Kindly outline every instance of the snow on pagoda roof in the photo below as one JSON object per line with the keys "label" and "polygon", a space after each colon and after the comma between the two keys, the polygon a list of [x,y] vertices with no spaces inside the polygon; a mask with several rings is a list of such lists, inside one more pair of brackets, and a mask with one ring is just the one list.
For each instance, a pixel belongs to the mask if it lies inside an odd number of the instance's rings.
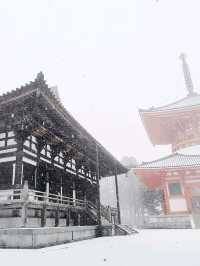
{"label": "snow on pagoda roof", "polygon": [[140,112],[149,112],[164,111],[168,111],[176,109],[188,108],[193,107],[200,106],[200,95],[198,94],[192,94],[194,95],[190,95],[184,98],[170,104],[155,108],[153,107],[149,109],[145,110],[144,109],[140,109]]}
{"label": "snow on pagoda roof", "polygon": [[194,145],[196,146],[191,146],[184,148],[180,149],[179,152],[179,153],[187,155],[200,155],[200,145]]}
{"label": "snow on pagoda roof", "polygon": [[198,155],[188,155],[177,153],[175,153],[168,156],[149,162],[144,162],[136,167],[140,169],[163,168],[174,168],[183,166],[184,167],[191,167],[191,166],[195,167],[200,166],[200,154]]}

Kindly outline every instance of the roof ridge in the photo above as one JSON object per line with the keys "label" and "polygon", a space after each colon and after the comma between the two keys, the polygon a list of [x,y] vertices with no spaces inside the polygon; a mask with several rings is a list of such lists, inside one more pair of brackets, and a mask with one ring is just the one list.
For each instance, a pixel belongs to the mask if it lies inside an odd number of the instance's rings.
{"label": "roof ridge", "polygon": [[200,153],[199,155],[197,154],[185,154],[176,152],[178,153],[176,154],[184,157],[200,157]]}
{"label": "roof ridge", "polygon": [[143,162],[139,165],[143,165],[156,162],[164,160],[174,156],[175,155],[180,155],[176,152],[174,153],[170,153],[172,154],[163,157],[159,159],[154,160],[146,162]]}

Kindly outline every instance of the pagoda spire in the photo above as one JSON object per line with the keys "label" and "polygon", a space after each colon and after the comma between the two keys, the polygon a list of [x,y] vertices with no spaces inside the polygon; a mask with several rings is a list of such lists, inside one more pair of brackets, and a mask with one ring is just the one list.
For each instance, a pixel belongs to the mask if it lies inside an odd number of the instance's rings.
{"label": "pagoda spire", "polygon": [[188,91],[188,96],[190,96],[196,93],[194,93],[194,88],[191,76],[190,70],[188,65],[186,61],[186,56],[183,52],[181,55],[180,53],[180,60],[182,61],[182,65],[185,81],[186,87]]}

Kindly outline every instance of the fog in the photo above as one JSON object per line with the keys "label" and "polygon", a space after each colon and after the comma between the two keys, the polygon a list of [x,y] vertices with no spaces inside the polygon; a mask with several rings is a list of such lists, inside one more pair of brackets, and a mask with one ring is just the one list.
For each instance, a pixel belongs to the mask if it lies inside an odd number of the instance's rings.
{"label": "fog", "polygon": [[148,138],[138,115],[138,108],[144,108],[163,105],[177,100],[186,95],[186,91],[179,56],[182,51],[188,55],[188,62],[190,66],[194,85],[197,92],[200,84],[199,72],[200,66],[200,55],[199,51],[200,41],[198,34],[200,2],[195,0],[104,0],[100,1],[88,0],[59,1],[49,0],[32,0],[4,1],[0,0],[0,30],[1,38],[0,47],[1,93],[14,89],[34,79],[39,71],[43,71],[49,85],[57,85],[63,104],[84,127],[91,133],[109,150],[119,159],[125,155],[135,157],[140,161],[153,159],[169,153],[170,147],[153,147]]}

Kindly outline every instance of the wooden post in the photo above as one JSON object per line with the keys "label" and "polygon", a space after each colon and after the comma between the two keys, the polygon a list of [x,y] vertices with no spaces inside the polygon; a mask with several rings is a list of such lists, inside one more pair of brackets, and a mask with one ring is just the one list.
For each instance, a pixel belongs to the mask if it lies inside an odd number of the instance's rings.
{"label": "wooden post", "polygon": [[26,180],[25,179],[23,188],[22,193],[22,200],[27,201],[28,199],[28,180]]}
{"label": "wooden post", "polygon": [[15,183],[15,179],[16,173],[15,175],[16,169],[16,163],[13,163],[12,166],[13,166],[13,170],[12,181],[12,185],[16,184]]}
{"label": "wooden post", "polygon": [[118,181],[117,170],[117,166],[115,166],[115,181],[116,195],[117,204],[118,218],[118,223],[121,224],[121,220],[120,207],[119,194]]}
{"label": "wooden post", "polygon": [[87,208],[87,195],[85,190],[84,192],[84,198],[85,208]]}
{"label": "wooden post", "polygon": [[110,206],[108,206],[108,211],[109,219],[111,222],[112,224],[112,211]]}
{"label": "wooden post", "polygon": [[62,204],[63,190],[63,182],[62,173],[60,176],[60,203]]}
{"label": "wooden post", "polygon": [[23,180],[23,171],[22,167],[23,163],[22,158],[23,160],[23,145],[24,141],[22,137],[18,136],[17,141],[17,147],[16,158],[16,162],[15,179],[15,183],[18,184],[22,184]]}
{"label": "wooden post", "polygon": [[76,206],[76,185],[74,180],[73,183],[73,205]]}
{"label": "wooden post", "polygon": [[22,226],[25,227],[26,227],[27,221],[27,209],[28,195],[29,197],[28,192],[28,180],[25,180],[24,185],[22,192],[22,196],[23,204],[21,211]]}
{"label": "wooden post", "polygon": [[43,206],[41,210],[41,225],[43,228],[46,224],[46,216],[47,210],[46,210],[47,208],[47,204],[49,200],[49,182],[47,179],[46,184],[46,198],[44,198],[44,202]]}
{"label": "wooden post", "polygon": [[68,226],[72,225],[71,224],[71,211],[72,210],[68,209]]}
{"label": "wooden post", "polygon": [[55,224],[56,227],[59,226],[60,218],[60,212],[59,205],[56,210]]}
{"label": "wooden post", "polygon": [[36,150],[37,148],[37,159],[35,171],[35,175],[34,186],[37,191],[37,180],[39,173],[40,164],[40,160],[41,152],[44,147],[45,143],[45,140],[41,138],[37,137],[36,140],[37,138]]}
{"label": "wooden post", "polygon": [[67,209],[65,213],[66,219],[66,226],[69,226],[70,224],[70,209]]}
{"label": "wooden post", "polygon": [[76,214],[78,215],[78,220],[77,223],[78,221],[78,226],[82,225],[81,224],[81,214],[80,213]]}
{"label": "wooden post", "polygon": [[36,166],[34,174],[34,187],[36,191],[37,189],[36,190],[37,187],[37,177],[38,171],[37,170],[37,166]]}
{"label": "wooden post", "polygon": [[49,198],[49,181],[47,181],[46,184],[46,202],[50,201],[49,200],[48,196]]}
{"label": "wooden post", "polygon": [[100,195],[100,182],[99,184],[100,176],[100,172],[99,157],[99,148],[97,144],[96,145],[96,174],[97,190],[97,221],[99,226],[103,225],[102,224],[101,217],[101,210]]}
{"label": "wooden post", "polygon": [[46,224],[46,208],[47,208],[46,204],[44,204],[41,210],[41,225],[43,228]]}

